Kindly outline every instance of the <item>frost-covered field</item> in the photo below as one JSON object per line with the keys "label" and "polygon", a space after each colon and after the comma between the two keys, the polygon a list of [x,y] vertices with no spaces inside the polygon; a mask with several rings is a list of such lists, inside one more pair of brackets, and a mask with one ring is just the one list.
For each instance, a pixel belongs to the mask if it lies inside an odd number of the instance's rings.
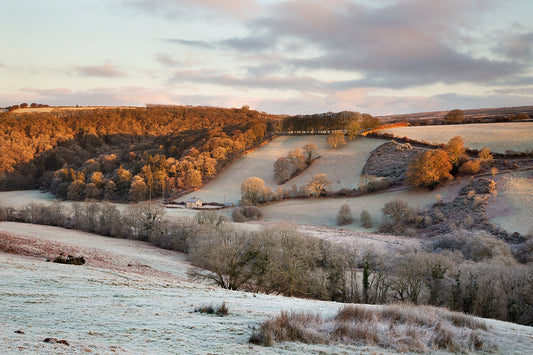
{"label": "frost-covered field", "polygon": [[445,143],[451,138],[458,135],[464,138],[466,146],[472,149],[481,149],[486,146],[494,152],[498,152],[503,153],[507,150],[524,151],[533,149],[533,122],[510,122],[505,123],[468,124],[458,125],[428,126],[406,127],[401,127],[384,130],[383,132],[390,133],[398,137],[408,137],[416,140],[427,141],[433,143]]}
{"label": "frost-covered field", "polygon": [[[449,182],[432,191],[424,189],[418,190],[403,189],[403,190],[372,194],[353,198],[331,198],[288,200],[273,204],[267,205],[261,208],[263,215],[263,220],[272,221],[289,221],[294,223],[329,226],[337,226],[337,214],[341,205],[345,203],[349,205],[352,212],[356,220],[352,225],[344,226],[343,228],[359,231],[375,231],[383,221],[381,209],[383,208],[384,204],[395,199],[403,199],[416,209],[421,209],[431,204],[435,203],[435,196],[440,194],[445,202],[454,198],[457,194],[458,190],[469,181],[463,179]],[[371,216],[374,228],[370,229],[365,229],[361,227],[358,220],[362,210],[367,210]]]}
{"label": "frost-covered field", "polygon": [[522,234],[527,234],[533,231],[533,171],[524,171],[520,172],[508,173],[497,176],[497,195],[494,201],[490,202],[487,207],[487,212],[491,221],[509,232],[518,232]]}
{"label": "frost-covered field", "polygon": [[332,183],[332,189],[336,190],[342,188],[356,188],[363,168],[371,152],[386,141],[376,139],[360,138],[350,141],[344,148],[334,150],[327,148],[327,136],[317,135],[308,135],[306,136],[283,136],[275,139],[264,146],[250,153],[227,168],[220,175],[197,191],[180,199],[185,200],[192,196],[200,198],[205,201],[228,202],[237,203],[241,197],[240,186],[248,177],[257,176],[264,180],[267,186],[275,191],[278,187],[274,179],[273,165],[278,158],[286,156],[288,152],[296,148],[300,148],[309,143],[315,143],[318,148],[318,154],[322,156],[308,169],[299,176],[280,186],[285,189],[290,189],[294,183],[298,187],[306,185],[316,173],[325,173]]}
{"label": "frost-covered field", "polygon": [[[87,256],[87,264],[83,266],[64,265],[45,262],[43,257],[21,256],[0,252],[0,348],[0,353],[169,353],[287,353],[389,353],[376,347],[336,345],[332,346],[285,343],[266,348],[248,344],[252,328],[282,310],[292,310],[317,312],[327,316],[334,314],[341,305],[337,303],[229,291],[187,281],[183,276],[189,265],[182,254],[161,250],[140,242],[113,239],[59,228],[1,222],[0,233],[35,246],[34,253],[41,249],[46,252],[48,246],[77,250]],[[502,322],[487,320],[491,337],[501,351],[510,354],[533,353],[533,328]],[[195,313],[193,308],[209,304],[218,305],[225,301],[229,309],[229,315],[224,317]],[[44,339],[50,337],[65,340],[71,345],[44,343]],[[107,261],[94,259],[104,253]]]}

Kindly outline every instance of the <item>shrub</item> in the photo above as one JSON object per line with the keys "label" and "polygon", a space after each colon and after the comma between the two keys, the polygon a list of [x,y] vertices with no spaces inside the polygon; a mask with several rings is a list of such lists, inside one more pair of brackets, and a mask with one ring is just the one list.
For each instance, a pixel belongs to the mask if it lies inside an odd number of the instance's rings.
{"label": "shrub", "polygon": [[353,221],[353,215],[351,210],[348,204],[344,203],[346,204],[341,205],[337,215],[337,222],[339,226],[351,224]]}
{"label": "shrub", "polygon": [[473,175],[478,174],[481,169],[481,164],[479,159],[475,159],[477,160],[470,160],[462,164],[459,169],[459,172],[464,174]]}
{"label": "shrub", "polygon": [[62,253],[52,261],[55,263],[65,264],[76,265],[84,265],[86,261],[84,257],[82,256],[75,256],[69,255],[65,258],[63,253]]}
{"label": "shrub", "polygon": [[467,231],[463,229],[458,229],[453,232],[439,237],[433,240],[430,244],[430,249],[434,251],[448,250],[452,251],[459,250],[463,255],[467,259],[476,261],[480,261],[488,259],[499,258],[504,261],[508,261],[512,262],[511,252],[509,246],[505,243],[484,231]]}
{"label": "shrub", "polygon": [[386,178],[378,177],[371,175],[362,174],[359,185],[359,189],[363,192],[373,192],[383,190],[390,186],[390,182]]}
{"label": "shrub", "polygon": [[493,157],[491,152],[489,148],[485,147],[483,147],[481,151],[478,153],[478,157],[480,161],[483,166],[487,166],[493,163]]}
{"label": "shrub", "polygon": [[372,222],[371,217],[368,211],[366,210],[362,210],[360,215],[361,225],[366,228],[371,228],[372,226]]}
{"label": "shrub", "polygon": [[224,301],[222,305],[217,308],[212,305],[195,308],[195,312],[211,314],[215,314],[221,317],[225,316],[229,314],[229,310]]}
{"label": "shrub", "polygon": [[244,206],[236,208],[232,211],[232,218],[234,222],[238,222],[240,223],[253,220],[257,220],[261,218],[262,216],[261,212],[258,207],[252,206]]}
{"label": "shrub", "polygon": [[414,214],[414,209],[406,202],[400,199],[396,199],[386,203],[382,209],[382,212],[386,220],[394,226],[397,226],[406,222],[413,218]]}
{"label": "shrub", "polygon": [[215,211],[204,210],[199,212],[195,215],[195,219],[198,224],[203,225],[208,225],[212,227],[219,227],[223,225],[226,221],[226,218]]}

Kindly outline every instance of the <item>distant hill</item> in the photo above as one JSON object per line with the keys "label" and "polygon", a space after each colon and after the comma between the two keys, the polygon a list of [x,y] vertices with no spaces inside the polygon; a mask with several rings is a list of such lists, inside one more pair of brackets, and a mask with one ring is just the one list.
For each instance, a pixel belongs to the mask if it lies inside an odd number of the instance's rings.
{"label": "distant hill", "polygon": [[[521,113],[525,113],[533,117],[533,106],[519,106],[517,107],[487,108],[477,109],[462,110],[465,118],[472,119],[493,119],[504,118],[510,115],[517,115]],[[443,119],[450,110],[438,111],[394,115],[378,116],[378,118],[384,122],[389,123],[405,121],[430,120]]]}

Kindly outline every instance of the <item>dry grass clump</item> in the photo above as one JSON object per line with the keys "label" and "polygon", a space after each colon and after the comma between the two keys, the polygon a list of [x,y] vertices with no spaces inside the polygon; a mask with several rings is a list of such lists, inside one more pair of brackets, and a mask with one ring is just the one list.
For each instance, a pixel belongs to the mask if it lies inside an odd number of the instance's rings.
{"label": "dry grass clump", "polygon": [[261,326],[258,332],[254,331],[249,342],[266,346],[270,346],[277,342],[284,341],[292,341],[301,342],[309,344],[324,344],[328,343],[328,333],[325,329],[321,329],[324,321],[318,314],[290,312],[282,311],[280,315],[272,319],[267,320]]}
{"label": "dry grass clump", "polygon": [[285,341],[295,341],[310,344],[329,344],[372,345],[403,352],[425,353],[436,350],[455,352],[483,351],[488,352],[495,351],[496,347],[491,342],[486,332],[488,328],[483,321],[464,314],[449,311],[440,308],[427,306],[419,307],[401,304],[395,305],[371,308],[367,306],[355,305],[346,306],[340,309],[334,317],[328,319],[308,313],[283,312],[278,316],[263,323],[258,331],[254,332],[249,342],[268,346]]}
{"label": "dry grass clump", "polygon": [[221,317],[225,316],[229,314],[229,310],[225,302],[224,301],[220,307],[216,307],[212,305],[199,307],[195,309],[195,312],[200,313],[215,314]]}

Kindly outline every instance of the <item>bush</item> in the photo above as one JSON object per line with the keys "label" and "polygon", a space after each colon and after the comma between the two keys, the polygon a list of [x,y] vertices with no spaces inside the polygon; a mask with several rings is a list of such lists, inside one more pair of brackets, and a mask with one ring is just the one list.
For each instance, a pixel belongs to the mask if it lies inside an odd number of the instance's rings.
{"label": "bush", "polygon": [[474,175],[479,173],[481,169],[481,164],[479,159],[474,159],[476,160],[470,160],[462,164],[459,169],[459,172],[463,174]]}
{"label": "bush", "polygon": [[409,221],[413,218],[415,213],[413,208],[406,202],[400,199],[396,199],[386,203],[382,209],[382,212],[386,219],[393,227],[397,227]]}
{"label": "bush", "polygon": [[229,310],[224,301],[221,306],[217,308],[212,305],[199,307],[200,308],[195,308],[195,312],[199,313],[214,314],[215,314],[221,317],[225,316],[229,314]]}
{"label": "bush", "polygon": [[498,258],[505,262],[513,262],[512,256],[509,246],[505,243],[484,231],[467,231],[463,229],[460,229],[443,236],[438,237],[429,243],[429,248],[433,251],[441,251],[446,250],[455,251],[457,250],[461,252],[465,259],[476,261],[481,261],[489,259]]}
{"label": "bush", "polygon": [[232,214],[232,218],[234,222],[238,222],[240,223],[248,221],[254,221],[260,219],[262,216],[262,214],[258,207],[252,206],[241,206],[243,207],[238,207],[233,209]]}
{"label": "bush", "polygon": [[352,212],[348,204],[344,203],[346,204],[341,205],[341,206],[338,212],[337,218],[337,222],[339,226],[352,224],[351,223],[353,222],[353,217]]}
{"label": "bush", "polygon": [[362,210],[360,216],[361,225],[366,228],[371,228],[372,226],[372,222],[371,217],[368,211],[366,210]]}
{"label": "bush", "polygon": [[365,192],[374,192],[386,189],[390,186],[390,182],[386,178],[363,174],[360,181],[359,186],[360,191]]}
{"label": "bush", "polygon": [[212,227],[219,227],[223,225],[225,223],[226,219],[223,215],[221,215],[215,211],[204,210],[196,214],[195,219],[199,225],[208,225]]}

